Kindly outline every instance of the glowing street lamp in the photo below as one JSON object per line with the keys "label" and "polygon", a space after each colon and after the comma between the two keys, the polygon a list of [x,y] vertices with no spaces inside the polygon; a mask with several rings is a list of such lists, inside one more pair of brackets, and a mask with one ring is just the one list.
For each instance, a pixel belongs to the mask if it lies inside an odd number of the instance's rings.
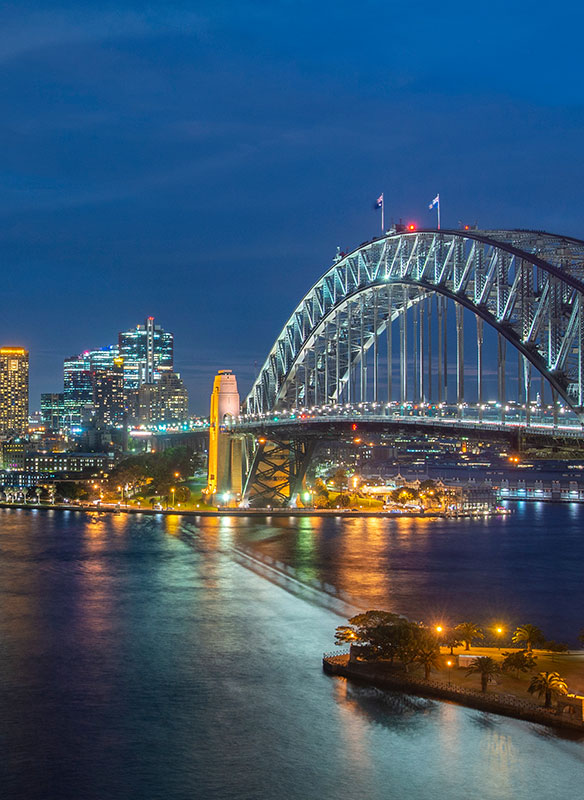
{"label": "glowing street lamp", "polygon": [[172,494],[172,506],[174,509],[175,501],[175,495],[176,489],[174,486],[170,488],[170,490]]}
{"label": "glowing street lamp", "polygon": [[451,668],[453,663],[452,660],[448,659],[446,663],[447,663],[448,673],[448,684],[450,687],[451,683]]}

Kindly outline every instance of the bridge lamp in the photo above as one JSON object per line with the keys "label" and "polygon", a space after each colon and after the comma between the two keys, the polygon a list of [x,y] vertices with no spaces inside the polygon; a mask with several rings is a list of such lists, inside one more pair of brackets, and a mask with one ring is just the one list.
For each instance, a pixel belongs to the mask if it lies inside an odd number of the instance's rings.
{"label": "bridge lamp", "polygon": [[228,502],[230,498],[230,494],[228,493],[224,493],[223,496],[223,500],[226,504]]}

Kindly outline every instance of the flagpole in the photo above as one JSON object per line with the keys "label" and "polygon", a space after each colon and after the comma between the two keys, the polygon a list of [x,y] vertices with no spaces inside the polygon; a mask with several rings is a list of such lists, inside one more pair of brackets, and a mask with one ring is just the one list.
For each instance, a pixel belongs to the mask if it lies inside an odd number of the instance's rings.
{"label": "flagpole", "polygon": [[382,193],[381,197],[382,201],[381,206],[381,225],[382,235],[384,232],[384,193]]}
{"label": "flagpole", "polygon": [[438,216],[438,229],[439,231],[441,226],[440,221],[440,195],[438,194],[437,212]]}

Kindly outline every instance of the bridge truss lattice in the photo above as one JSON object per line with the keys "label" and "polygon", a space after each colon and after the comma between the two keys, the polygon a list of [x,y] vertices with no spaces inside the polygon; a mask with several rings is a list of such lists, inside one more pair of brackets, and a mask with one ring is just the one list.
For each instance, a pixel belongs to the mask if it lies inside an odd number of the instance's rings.
{"label": "bridge truss lattice", "polygon": [[[582,421],[584,412],[584,241],[533,231],[422,231],[393,233],[364,244],[345,256],[340,256],[307,293],[291,315],[274,344],[246,400],[244,409],[250,414],[263,414],[279,409],[322,404],[389,399],[397,393],[401,402],[446,397],[448,375],[446,310],[451,301],[456,309],[456,399],[464,402],[464,308],[476,316],[476,389],[479,402],[483,399],[484,347],[484,324],[496,331],[499,396],[504,395],[506,342],[519,352],[523,396],[529,406],[533,367]],[[391,355],[398,344],[399,372],[395,379]]]}

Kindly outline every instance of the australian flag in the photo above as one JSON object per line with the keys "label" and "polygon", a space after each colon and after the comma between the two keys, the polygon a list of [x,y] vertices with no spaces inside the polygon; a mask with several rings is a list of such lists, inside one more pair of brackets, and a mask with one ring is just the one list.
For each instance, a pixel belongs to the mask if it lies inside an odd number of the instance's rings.
{"label": "australian flag", "polygon": [[378,198],[375,203],[374,206],[375,209],[382,208],[384,199],[383,196],[383,192]]}

